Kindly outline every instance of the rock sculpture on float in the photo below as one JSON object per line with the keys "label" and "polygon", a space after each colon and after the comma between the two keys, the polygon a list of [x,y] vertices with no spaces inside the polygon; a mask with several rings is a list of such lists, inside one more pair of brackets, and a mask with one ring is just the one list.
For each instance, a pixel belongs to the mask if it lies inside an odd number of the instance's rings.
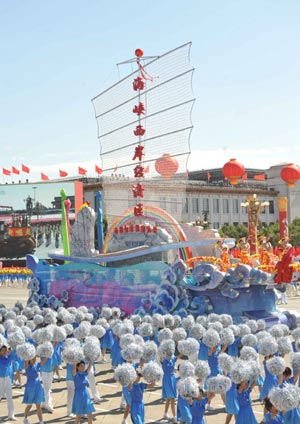
{"label": "rock sculpture on float", "polygon": [[95,239],[94,232],[96,216],[95,211],[90,207],[86,203],[78,213],[76,221],[72,227],[71,234],[71,242],[70,244],[71,256],[86,257],[92,257],[96,256],[97,252],[95,249]]}

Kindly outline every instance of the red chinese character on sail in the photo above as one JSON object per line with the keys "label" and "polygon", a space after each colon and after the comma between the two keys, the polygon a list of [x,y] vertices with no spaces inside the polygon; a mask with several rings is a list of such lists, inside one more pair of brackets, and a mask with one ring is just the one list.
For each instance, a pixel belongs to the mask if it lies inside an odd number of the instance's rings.
{"label": "red chinese character on sail", "polygon": [[134,79],[133,84],[133,89],[134,91],[143,90],[145,86],[145,84],[142,78],[140,77],[138,77]]}
{"label": "red chinese character on sail", "polygon": [[144,191],[143,185],[140,183],[136,184],[135,183],[132,187],[132,193],[133,191],[134,198],[140,197],[144,197],[143,191]]}
{"label": "red chinese character on sail", "polygon": [[132,160],[134,160],[138,158],[139,161],[142,161],[142,156],[144,155],[143,150],[144,150],[144,146],[140,145],[139,145],[135,147],[135,152],[133,157]]}
{"label": "red chinese character on sail", "polygon": [[133,109],[133,113],[136,113],[139,117],[141,114],[145,114],[145,108],[143,103],[141,102],[137,105],[135,105]]}
{"label": "red chinese character on sail", "polygon": [[137,216],[143,216],[143,205],[142,203],[138,203],[134,208],[134,215]]}
{"label": "red chinese character on sail", "polygon": [[144,167],[141,165],[137,165],[134,169],[134,177],[137,178],[143,178],[144,176]]}
{"label": "red chinese character on sail", "polygon": [[144,135],[146,130],[144,129],[142,125],[137,125],[135,130],[134,131],[134,135],[137,136],[142,136]]}

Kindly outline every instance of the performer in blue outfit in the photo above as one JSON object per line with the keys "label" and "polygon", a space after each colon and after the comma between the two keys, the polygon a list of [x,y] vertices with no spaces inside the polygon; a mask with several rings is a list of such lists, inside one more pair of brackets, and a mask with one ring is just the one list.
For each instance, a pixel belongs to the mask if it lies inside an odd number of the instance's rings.
{"label": "performer in blue outfit", "polygon": [[236,384],[232,382],[232,384],[230,388],[226,393],[226,401],[225,410],[227,414],[225,422],[225,424],[229,424],[231,420],[233,415],[236,417],[238,413],[239,409],[237,391]]}
{"label": "performer in blue outfit", "polygon": [[86,370],[84,361],[82,361],[73,365],[73,369],[72,373],[74,380],[75,391],[73,399],[72,409],[72,413],[76,415],[74,424],[79,424],[82,415],[87,415],[88,420],[88,424],[92,424],[93,418],[92,414],[95,410],[92,402],[87,388],[88,382],[87,376],[93,364],[90,362]]}
{"label": "performer in blue outfit", "polygon": [[164,418],[169,418],[167,413],[170,405],[174,420],[176,416],[175,403],[177,395],[176,385],[177,381],[175,374],[175,364],[178,358],[174,355],[169,359],[161,358],[161,362],[163,371],[162,388],[162,398],[167,400],[166,401],[164,413]]}
{"label": "performer in blue outfit", "polygon": [[14,416],[14,407],[12,393],[11,380],[12,366],[13,358],[11,354],[12,350],[5,345],[0,347],[0,399],[6,394],[7,405],[8,413],[8,419],[12,421],[16,421],[16,418]]}
{"label": "performer in blue outfit", "polygon": [[[36,363],[36,357],[28,361],[25,361],[25,370],[27,381],[25,387],[24,395],[22,403],[26,404],[24,415],[24,424],[29,424],[28,418],[32,405],[35,404],[36,406],[37,415],[39,420],[39,424],[43,424],[42,411],[41,405],[45,400],[45,396],[43,388],[40,379],[40,369],[41,363]],[[44,358],[43,361],[46,362],[47,358]]]}
{"label": "performer in blue outfit", "polygon": [[114,338],[114,342],[111,351],[111,355],[110,353],[112,367],[113,369],[124,362],[124,360],[121,354],[120,341],[119,337],[115,335]]}
{"label": "performer in blue outfit", "polygon": [[155,383],[151,384],[140,382],[141,374],[137,372],[137,377],[133,384],[129,385],[129,389],[131,393],[131,404],[130,411],[131,419],[133,424],[144,424],[144,407],[143,394],[145,389],[153,387]]}
{"label": "performer in blue outfit", "polygon": [[238,398],[239,410],[236,420],[236,424],[257,424],[257,421],[253,412],[252,408],[250,395],[252,390],[256,383],[255,381],[250,387],[248,381],[244,381],[237,385]]}
{"label": "performer in blue outfit", "polygon": [[178,395],[177,404],[177,422],[182,423],[186,423],[188,424],[192,423],[192,415],[189,400],[182,397],[183,396]]}
{"label": "performer in blue outfit", "polygon": [[265,398],[264,402],[265,408],[268,412],[267,413],[264,417],[264,422],[267,424],[284,424],[284,422],[281,414],[274,406],[271,402],[269,398]]}
{"label": "performer in blue outfit", "polygon": [[272,375],[268,370],[266,364],[266,360],[274,356],[272,355],[268,355],[270,356],[265,356],[263,363],[264,368],[265,376],[259,399],[262,401],[267,397],[269,392],[271,388],[277,386],[278,382],[278,378],[276,375]]}
{"label": "performer in blue outfit", "polygon": [[208,396],[206,397],[203,396],[203,390],[199,388],[199,394],[197,398],[191,398],[189,401],[192,417],[192,423],[190,424],[205,424],[204,417],[205,410],[207,403],[211,400],[212,394],[213,393],[208,393]]}

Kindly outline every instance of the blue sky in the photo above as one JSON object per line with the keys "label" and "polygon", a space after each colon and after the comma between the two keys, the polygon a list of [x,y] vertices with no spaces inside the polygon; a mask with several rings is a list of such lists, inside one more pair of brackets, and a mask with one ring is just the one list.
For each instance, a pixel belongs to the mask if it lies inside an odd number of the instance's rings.
{"label": "blue sky", "polygon": [[[300,60],[299,51],[300,29],[300,2],[296,0],[211,0],[177,1],[163,0],[150,2],[86,0],[0,0],[0,141],[1,145],[0,168],[19,167],[23,163],[31,168],[30,181],[40,180],[40,171],[56,179],[60,168],[76,176],[78,165],[88,169],[88,176],[94,176],[94,163],[100,163],[100,150],[97,137],[97,127],[91,100],[97,94],[119,79],[116,63],[133,57],[134,48],[142,47],[146,55],[159,55],[192,40],[191,62],[195,69],[193,84],[196,101],[193,111],[192,153],[188,166],[189,170],[222,166],[232,157],[239,159],[247,167],[263,168],[283,162],[300,163]],[[0,182],[12,181],[10,177],[5,177],[0,173]]]}

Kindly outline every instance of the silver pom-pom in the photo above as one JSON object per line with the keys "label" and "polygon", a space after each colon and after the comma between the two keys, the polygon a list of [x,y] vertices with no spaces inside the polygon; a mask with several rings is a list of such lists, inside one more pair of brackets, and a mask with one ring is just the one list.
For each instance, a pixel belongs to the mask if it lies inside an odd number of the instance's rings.
{"label": "silver pom-pom", "polygon": [[163,315],[162,315],[158,313],[157,313],[153,315],[152,320],[153,326],[157,328],[163,328],[164,326],[164,319]]}
{"label": "silver pom-pom", "polygon": [[173,316],[174,320],[174,323],[173,328],[176,328],[180,326],[182,320],[180,316],[179,315],[175,315]]}
{"label": "silver pom-pom", "polygon": [[300,349],[300,339],[298,339],[294,341],[294,346],[297,352],[298,351],[299,353]]}
{"label": "silver pom-pom", "polygon": [[296,340],[300,338],[300,328],[295,328],[297,329],[293,330],[291,334],[294,340]]}
{"label": "silver pom-pom", "polygon": [[235,341],[235,337],[233,331],[229,328],[223,328],[220,333],[220,338],[222,346],[223,345],[230,345]]}
{"label": "silver pom-pom", "polygon": [[6,338],[1,334],[0,335],[0,345],[3,346],[8,346],[8,342]]}
{"label": "silver pom-pom", "polygon": [[30,328],[27,326],[25,325],[20,327],[25,337],[25,339],[28,339],[32,337],[32,332]]}
{"label": "silver pom-pom", "polygon": [[100,318],[96,321],[96,325],[100,325],[101,326],[106,330],[108,330],[109,326],[109,324],[105,318]]}
{"label": "silver pom-pom", "polygon": [[221,320],[220,315],[215,313],[210,313],[207,317],[207,322],[208,324],[214,322],[220,322]]}
{"label": "silver pom-pom", "polygon": [[90,362],[95,362],[99,357],[101,353],[100,348],[99,340],[97,337],[93,336],[88,336],[90,337],[87,337],[84,343],[83,348],[84,357]]}
{"label": "silver pom-pom", "polygon": [[171,330],[167,328],[162,328],[164,329],[159,330],[158,335],[158,340],[160,343],[165,340],[172,340],[173,336],[173,334]]}
{"label": "silver pom-pom", "polygon": [[258,354],[254,348],[250,346],[243,346],[240,352],[240,359],[241,359],[247,362],[248,361],[257,361],[258,359]]}
{"label": "silver pom-pom", "polygon": [[212,347],[214,347],[220,344],[220,337],[217,331],[211,328],[209,328],[206,332],[203,337],[203,343],[207,346],[211,348]]}
{"label": "silver pom-pom", "polygon": [[195,376],[195,367],[191,362],[187,361],[184,361],[180,364],[179,369],[179,375],[181,379],[183,379],[190,376]]}
{"label": "silver pom-pom", "polygon": [[153,341],[148,341],[144,343],[143,348],[143,357],[142,355],[143,360],[147,362],[151,360],[156,356],[158,349],[156,343]]}
{"label": "silver pom-pom", "polygon": [[184,354],[182,355],[190,356],[195,354],[199,352],[199,347],[200,347],[199,343],[196,339],[192,338],[187,338],[189,339],[179,341],[178,344],[178,349],[179,353]]}
{"label": "silver pom-pom", "polygon": [[204,335],[206,330],[205,329],[201,324],[197,323],[194,325],[193,325],[190,331],[190,333],[191,337],[196,338],[194,339],[201,340],[202,339]]}
{"label": "silver pom-pom", "polygon": [[269,332],[265,331],[261,330],[263,331],[258,332],[256,335],[258,341],[259,343],[262,339],[266,338],[271,337]]}
{"label": "silver pom-pom", "polygon": [[263,319],[259,319],[258,321],[257,319],[257,331],[264,331],[266,327],[266,323]]}
{"label": "silver pom-pom", "polygon": [[141,372],[142,375],[144,379],[147,383],[153,383],[157,382],[161,380],[163,375],[163,371],[160,365],[156,362],[149,362],[142,367]]}
{"label": "silver pom-pom", "polygon": [[134,314],[130,316],[130,320],[135,324],[140,324],[142,321],[142,319],[140,315]]}
{"label": "silver pom-pom", "polygon": [[84,313],[85,315],[88,311],[88,308],[84,305],[82,305],[78,307],[78,311],[80,311]]}
{"label": "silver pom-pom", "polygon": [[218,357],[218,364],[221,370],[225,373],[230,373],[231,368],[233,363],[233,357],[225,353],[220,353]]}
{"label": "silver pom-pom", "polygon": [[142,318],[142,322],[146,322],[152,324],[153,326],[153,320],[151,316],[150,315],[146,315]]}
{"label": "silver pom-pom", "polygon": [[53,332],[53,341],[56,342],[61,342],[65,340],[67,336],[66,330],[63,327],[55,326]]}
{"label": "silver pom-pom", "polygon": [[128,319],[125,319],[122,323],[122,325],[119,332],[119,336],[120,336],[127,333],[133,334],[134,332],[134,326],[132,321]]}
{"label": "silver pom-pom", "polygon": [[187,334],[184,328],[183,328],[180,327],[173,330],[173,340],[176,342],[178,342],[182,340],[185,340],[187,336]]}
{"label": "silver pom-pom", "polygon": [[121,312],[120,308],[116,307],[113,307],[112,310],[112,317],[115,318],[120,318],[121,316]]}
{"label": "silver pom-pom", "polygon": [[258,342],[258,350],[259,354],[266,356],[273,355],[277,352],[278,348],[278,345],[276,341],[273,337],[270,336],[269,338],[264,338]]}
{"label": "silver pom-pom", "polygon": [[104,318],[109,319],[112,315],[112,309],[109,307],[107,307],[103,306],[101,310],[101,316]]}
{"label": "silver pom-pom", "polygon": [[220,316],[220,320],[224,328],[226,328],[230,326],[231,325],[233,325],[233,321],[231,315],[227,314],[221,314]]}
{"label": "silver pom-pom", "polygon": [[5,315],[5,320],[11,320],[15,321],[17,316],[16,317],[16,313],[12,310],[8,310]]}
{"label": "silver pom-pom", "polygon": [[153,334],[153,328],[151,324],[144,322],[146,323],[141,323],[138,328],[138,332],[141,337],[151,337]]}
{"label": "silver pom-pom", "polygon": [[5,328],[1,323],[0,326],[0,335],[5,333]]}
{"label": "silver pom-pom", "polygon": [[243,336],[251,333],[251,331],[249,327],[250,326],[248,326],[245,324],[239,324],[238,326],[240,330],[240,336],[243,337]]}
{"label": "silver pom-pom", "polygon": [[75,328],[73,333],[75,338],[79,339],[77,340],[82,340],[89,336],[90,334],[91,326],[90,322],[86,321],[82,321],[77,328]]}
{"label": "silver pom-pom", "polygon": [[199,315],[196,319],[196,323],[199,324],[201,324],[205,329],[207,326],[207,317],[204,315]]}
{"label": "silver pom-pom", "polygon": [[26,324],[27,320],[28,319],[24,316],[18,316],[16,319],[15,324],[20,327],[24,326]]}
{"label": "silver pom-pom", "polygon": [[141,359],[143,355],[143,348],[141,345],[134,343],[132,343],[126,346],[121,350],[121,354],[125,361],[135,361],[139,362]]}
{"label": "silver pom-pom", "polygon": [[57,315],[55,311],[49,309],[48,308],[44,317],[44,322],[47,324],[56,324],[57,320]]}
{"label": "silver pom-pom", "polygon": [[77,311],[76,309],[75,318],[75,322],[78,323],[82,323],[80,322],[84,321],[85,315],[86,314],[82,311],[78,309]]}
{"label": "silver pom-pom", "polygon": [[36,326],[32,320],[28,320],[26,323],[26,327],[27,327],[31,330],[33,331],[36,327]]}
{"label": "silver pom-pom", "polygon": [[277,340],[278,346],[278,352],[282,355],[286,354],[290,354],[293,350],[292,344],[290,338],[286,336],[282,337]]}
{"label": "silver pom-pom", "polygon": [[199,396],[199,388],[197,380],[193,377],[188,377],[184,379],[180,379],[177,385],[177,390],[181,397],[186,398],[195,398]]}
{"label": "silver pom-pom", "polygon": [[249,327],[252,334],[255,334],[258,330],[257,321],[253,320],[249,320],[244,323]]}
{"label": "silver pom-pom", "polygon": [[[84,358],[83,350],[79,343],[80,342],[75,339],[72,339],[78,343],[73,344],[69,343],[65,346],[62,352],[62,357],[63,361],[69,364],[72,364],[77,363],[83,360]],[[66,342],[69,340],[73,340],[71,339],[67,339]]]}
{"label": "silver pom-pom", "polygon": [[52,326],[48,326],[37,330],[33,332],[32,337],[35,343],[41,344],[48,341],[52,341],[53,339],[53,328]]}
{"label": "silver pom-pom", "polygon": [[14,348],[20,344],[26,343],[25,342],[25,337],[22,331],[19,327],[14,327],[15,329],[14,331],[10,331],[8,334],[7,340],[10,346]]}
{"label": "silver pom-pom", "polygon": [[203,380],[209,375],[210,375],[211,371],[207,361],[202,360],[198,360],[195,364],[195,376],[200,379]]}
{"label": "silver pom-pom", "polygon": [[51,342],[45,342],[37,346],[36,352],[37,356],[42,357],[51,358],[54,352],[53,346]]}
{"label": "silver pom-pom", "polygon": [[261,374],[261,372],[259,364],[256,360],[250,360],[247,364],[248,376],[248,380],[251,380],[256,381]]}
{"label": "silver pom-pom", "polygon": [[232,383],[231,382],[230,378],[223,376],[219,375],[219,376],[212,377],[207,380],[207,387],[208,391],[213,393],[220,394],[225,394],[230,388]]}
{"label": "silver pom-pom", "polygon": [[165,327],[172,329],[174,325],[174,317],[170,314],[166,314],[164,317],[164,323]]}
{"label": "silver pom-pom", "polygon": [[103,337],[106,332],[105,328],[103,326],[99,325],[92,325],[90,331],[91,336],[94,336],[100,339]]}
{"label": "silver pom-pom", "polygon": [[294,370],[299,371],[300,369],[300,353],[296,352],[292,352],[294,353],[291,353],[291,365]]}
{"label": "silver pom-pom", "polygon": [[277,376],[283,373],[286,367],[286,364],[283,358],[279,357],[275,357],[268,359],[266,362],[266,366],[271,375],[277,375]]}
{"label": "silver pom-pom", "polygon": [[85,318],[84,318],[85,320],[90,322],[91,324],[94,318],[93,314],[89,312],[85,314]]}
{"label": "silver pom-pom", "polygon": [[248,363],[245,361],[238,359],[238,360],[234,362],[231,368],[230,375],[232,381],[237,384],[241,383],[243,381],[249,380],[249,375],[250,369]]}
{"label": "silver pom-pom", "polygon": [[24,360],[29,360],[33,359],[36,355],[36,350],[34,346],[30,343],[24,343],[17,346],[16,351],[18,357]]}
{"label": "silver pom-pom", "polygon": [[234,335],[236,338],[240,336],[240,329],[238,325],[233,324],[228,327],[233,331]]}
{"label": "silver pom-pom", "polygon": [[217,321],[216,322],[212,322],[208,324],[208,329],[213,329],[215,330],[220,334],[223,329],[223,326],[221,322]]}
{"label": "silver pom-pom", "polygon": [[243,346],[247,346],[252,347],[256,346],[258,343],[257,337],[253,334],[246,334],[248,335],[244,335],[241,339],[241,343]]}
{"label": "silver pom-pom", "polygon": [[143,346],[145,342],[143,338],[138,334],[135,334],[134,337],[135,343],[140,345]]}
{"label": "silver pom-pom", "polygon": [[119,365],[116,367],[114,374],[114,379],[119,382],[122,386],[128,386],[134,382],[136,380],[137,376],[135,368],[131,364],[127,363],[123,363],[125,364]]}
{"label": "silver pom-pom", "polygon": [[160,344],[158,348],[158,352],[160,356],[167,359],[171,359],[175,352],[175,343],[173,340],[169,339],[165,340],[163,340]]}
{"label": "silver pom-pom", "polygon": [[275,407],[277,409],[281,411],[289,411],[293,409],[298,407],[300,402],[300,389],[292,384],[286,384],[282,387],[274,387],[270,390],[269,395],[270,400]]}
{"label": "silver pom-pom", "polygon": [[136,343],[135,336],[132,334],[127,333],[127,334],[122,335],[120,338],[120,348],[122,349],[130,344],[135,343]]}
{"label": "silver pom-pom", "polygon": [[65,324],[62,326],[66,332],[67,336],[69,336],[73,334],[73,330],[74,330],[73,326],[70,324]]}
{"label": "silver pom-pom", "polygon": [[188,315],[187,317],[182,318],[181,324],[183,328],[187,331],[189,331],[195,323],[194,317],[192,315]]}

